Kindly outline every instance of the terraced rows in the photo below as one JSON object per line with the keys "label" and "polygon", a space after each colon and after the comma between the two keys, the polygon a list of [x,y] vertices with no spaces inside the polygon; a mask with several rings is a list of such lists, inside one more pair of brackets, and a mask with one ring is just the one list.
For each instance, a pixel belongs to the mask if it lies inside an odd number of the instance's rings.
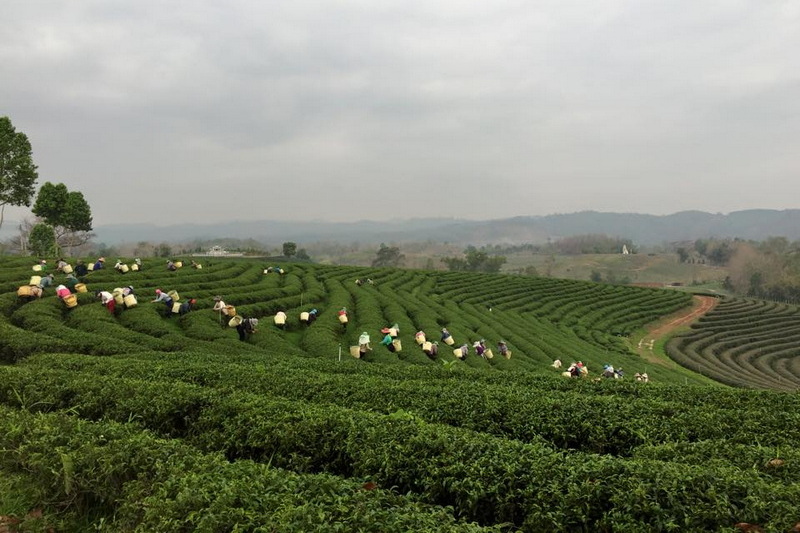
{"label": "terraced rows", "polygon": [[[140,273],[94,272],[86,280],[92,290],[134,285],[140,305],[112,316],[90,293],[80,294],[78,308],[67,309],[50,288],[40,301],[18,301],[15,288],[30,276],[29,260],[3,259],[0,265],[0,408],[0,500],[3,513],[23,517],[31,508],[44,513],[20,530],[113,531],[670,531],[721,531],[740,521],[757,522],[768,530],[785,531],[800,517],[800,455],[793,447],[800,435],[800,401],[795,394],[691,386],[691,373],[648,367],[654,381],[565,379],[549,366],[553,358],[584,360],[592,370],[608,361],[633,373],[641,362],[617,336],[690,302],[679,293],[533,278],[289,264],[284,275],[263,275],[264,264],[249,260],[213,260],[201,270],[167,271],[154,259]],[[455,360],[444,347],[436,361],[424,356],[413,340],[418,329],[435,339],[443,326],[460,342],[506,340],[513,358]],[[754,327],[751,348],[730,351],[731,363],[774,377],[793,370],[791,335],[766,359],[752,357],[768,337],[765,327]],[[404,349],[395,355],[376,344],[364,360],[351,359],[346,350],[366,330],[377,341],[381,327],[397,322]],[[245,316],[260,318],[260,331],[244,342],[210,308],[218,294]],[[181,299],[197,298],[197,309],[183,316],[165,316],[165,305],[148,302],[155,289],[180,291]],[[794,316],[786,309],[752,303],[726,302],[738,321],[752,311],[790,328]],[[716,349],[712,333],[698,336],[697,350],[708,355]],[[299,312],[319,308],[320,318],[308,328],[297,321]],[[285,330],[275,327],[270,318],[282,309],[290,318]],[[345,329],[337,320],[336,312],[346,305],[351,320]],[[706,321],[737,336],[719,316]],[[355,278],[373,278],[375,285],[356,286]]]}
{"label": "terraced rows", "polygon": [[[431,340],[438,340],[440,328],[447,326],[458,343],[470,343],[486,338],[491,348],[504,339],[513,353],[512,359],[467,357],[464,363],[473,367],[504,369],[540,369],[557,358],[567,361],[580,359],[598,369],[605,361],[635,369],[638,362],[618,337],[660,316],[688,304],[688,296],[679,293],[537,278],[291,264],[284,275],[262,273],[266,265],[248,260],[213,260],[201,270],[184,268],[172,273],[156,261],[146,262],[141,272],[121,274],[109,268],[88,274],[90,291],[133,284],[141,304],[114,317],[104,312],[91,293],[79,295],[79,308],[68,311],[52,295],[22,306],[13,292],[32,275],[29,259],[5,259],[1,284],[2,327],[9,332],[3,351],[5,360],[14,360],[42,349],[104,355],[150,350],[171,351],[193,348],[241,351],[264,350],[309,357],[340,357],[364,330],[372,335],[374,349],[363,361],[369,363],[436,364],[415,345],[413,334],[422,329]],[[223,327],[219,316],[211,311],[213,295],[220,295],[242,315],[262,319],[261,331],[245,343],[239,343],[233,330]],[[196,310],[182,317],[163,318],[163,307],[148,302],[155,289],[178,290],[183,299],[197,298]],[[404,350],[394,355],[377,345],[382,327],[399,323]],[[320,310],[319,320],[310,328],[301,327],[296,317],[313,307]],[[271,318],[280,309],[291,317],[284,331],[271,326]],[[340,307],[348,307],[351,321],[345,331],[335,319]],[[442,345],[439,360],[452,360],[452,350]],[[356,286],[355,278],[373,278],[375,285]],[[36,342],[21,341],[33,331]]]}
{"label": "terraced rows", "polygon": [[800,388],[800,310],[797,306],[765,301],[741,299],[727,299],[692,326],[692,331],[669,341],[666,348],[672,358],[686,367],[704,374],[713,379],[736,386],[788,390],[792,391]]}

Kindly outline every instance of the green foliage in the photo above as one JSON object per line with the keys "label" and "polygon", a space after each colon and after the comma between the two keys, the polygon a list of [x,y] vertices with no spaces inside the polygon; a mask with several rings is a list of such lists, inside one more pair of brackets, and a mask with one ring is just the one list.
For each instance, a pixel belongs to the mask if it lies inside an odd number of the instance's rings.
{"label": "green foliage", "polygon": [[502,256],[489,256],[484,250],[479,250],[470,245],[464,252],[465,258],[443,258],[441,262],[445,263],[450,271],[459,271],[478,272],[495,273],[499,272],[502,266],[506,262],[506,258]]}
{"label": "green foliage", "polygon": [[82,193],[77,191],[73,191],[68,193],[62,216],[64,221],[62,225],[70,231],[74,232],[79,231],[92,231],[92,219],[91,210]]}
{"label": "green foliage", "polygon": [[[286,273],[264,275],[261,260],[216,260],[201,270],[165,271],[162,259],[146,259],[142,271],[122,274],[110,268],[89,273],[90,291],[134,284],[140,305],[113,315],[89,293],[78,294],[78,307],[69,309],[49,291],[31,303],[16,298],[16,289],[31,277],[30,258],[1,258],[0,267],[0,360],[0,459],[0,472],[28,485],[27,505],[42,506],[59,530],[185,531],[189,530],[364,531],[612,531],[664,530],[717,531],[743,520],[777,531],[789,529],[800,513],[796,443],[800,436],[800,402],[796,395],[683,385],[695,375],[645,362],[632,352],[623,336],[690,303],[692,296],[679,292],[525,276],[329,266],[286,262]],[[795,308],[732,301],[725,320],[705,319],[721,334],[697,336],[697,353],[712,354],[728,336],[749,347],[740,355],[711,364],[740,368],[722,374],[722,380],[742,375],[754,352],[782,342],[767,334],[769,315],[786,327],[782,356],[791,354]],[[418,330],[434,341],[445,326],[460,345],[484,338],[492,348],[503,338],[514,357],[483,360],[472,352],[463,362],[441,341],[439,356],[431,361],[413,340]],[[567,363],[581,358],[595,377],[605,361],[625,368],[629,376],[645,367],[652,381],[567,379],[549,365],[556,357]],[[243,343],[211,308],[218,293],[243,316],[260,318],[259,331]],[[196,297],[196,309],[184,316],[168,316],[164,305],[149,302],[156,288],[179,291],[182,301]],[[393,354],[377,345],[381,328],[397,323],[404,350]],[[365,330],[372,336],[374,350],[358,361],[347,354]],[[299,323],[299,314],[317,307],[320,316],[311,326]],[[279,308],[289,315],[285,328],[275,327],[271,319]],[[737,320],[750,320],[756,329],[736,336]],[[342,306],[348,309],[350,321],[345,329],[335,315]],[[770,362],[774,377],[794,366]],[[369,277],[375,284],[352,283]]]}
{"label": "green foliage", "polygon": [[372,267],[395,267],[402,266],[405,259],[405,255],[401,254],[399,248],[395,246],[387,246],[383,243],[381,243],[380,247],[376,254],[376,258],[372,263]]}
{"label": "green foliage", "polygon": [[62,183],[54,184],[48,181],[41,186],[36,198],[32,211],[34,214],[53,226],[58,226],[63,225],[66,221],[64,210],[68,198],[69,192],[65,184]]}
{"label": "green foliage", "polygon": [[798,370],[800,331],[800,310],[797,306],[764,301],[729,298],[721,301],[714,309],[692,326],[691,332],[671,339],[665,347],[668,355],[679,364],[721,382],[735,386],[796,391],[800,386],[800,374]]}
{"label": "green foliage", "polygon": [[35,191],[35,183],[38,178],[37,168],[33,162],[31,145],[26,135],[22,132],[17,132],[8,116],[1,116],[0,121],[0,227],[2,227],[4,209],[6,205],[23,206],[29,206]]}
{"label": "green foliage", "polygon": [[166,258],[172,256],[172,250],[171,246],[167,243],[161,243],[156,247],[155,254],[156,256]]}
{"label": "green foliage", "polygon": [[134,425],[109,422],[86,422],[61,414],[33,415],[25,411],[0,408],[0,446],[4,451],[0,465],[5,470],[22,470],[36,478],[48,504],[67,513],[93,514],[95,528],[131,531],[210,531],[267,529],[271,531],[330,531],[332,527],[342,531],[494,531],[456,520],[448,509],[423,504],[378,488],[371,490],[362,482],[325,475],[302,475],[247,461],[229,463],[220,453],[205,454],[177,441],[160,439]]}
{"label": "green foliage", "polygon": [[297,244],[293,242],[284,242],[282,246],[282,252],[285,257],[290,258],[298,253],[297,250]]}
{"label": "green foliage", "polygon": [[586,235],[578,235],[567,237],[560,239],[553,244],[553,247],[557,249],[558,253],[570,255],[579,254],[617,254],[621,253],[624,246],[633,253],[634,247],[631,239],[622,239],[600,234],[588,234]]}
{"label": "green foliage", "polygon": [[32,228],[28,238],[28,247],[32,254],[37,256],[44,257],[56,254],[56,237],[52,227],[45,223],[38,223]]}
{"label": "green foliage", "polygon": [[57,243],[61,246],[74,247],[88,242],[92,228],[92,219],[91,210],[82,193],[74,191],[70,192],[63,183],[55,184],[47,182],[40,188],[32,212],[54,228]]}

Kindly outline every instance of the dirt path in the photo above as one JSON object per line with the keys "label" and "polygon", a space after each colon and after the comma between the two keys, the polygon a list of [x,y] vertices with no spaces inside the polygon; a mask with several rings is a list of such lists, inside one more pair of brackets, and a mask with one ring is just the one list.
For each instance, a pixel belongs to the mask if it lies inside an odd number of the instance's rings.
{"label": "dirt path", "polygon": [[672,315],[657,323],[650,329],[647,332],[638,343],[638,353],[651,362],[658,363],[663,361],[652,353],[654,344],[660,340],[672,334],[676,329],[689,324],[712,309],[718,302],[717,298],[709,296],[703,296],[695,295],[693,298],[694,304],[692,309],[688,311],[681,311],[677,314]]}

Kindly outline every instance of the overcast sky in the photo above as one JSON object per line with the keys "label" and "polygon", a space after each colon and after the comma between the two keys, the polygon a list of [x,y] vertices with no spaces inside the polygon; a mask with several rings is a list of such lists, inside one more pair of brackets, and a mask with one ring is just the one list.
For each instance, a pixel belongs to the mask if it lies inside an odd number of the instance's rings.
{"label": "overcast sky", "polygon": [[800,0],[549,1],[361,0],[330,2],[233,0],[223,1],[5,0],[0,8],[0,113],[30,137],[41,183],[52,180],[84,193],[93,210],[95,226],[121,222],[211,222],[236,219],[316,219],[336,221],[423,217],[497,218],[590,210],[663,214],[690,209],[724,213],[749,208],[800,209]]}

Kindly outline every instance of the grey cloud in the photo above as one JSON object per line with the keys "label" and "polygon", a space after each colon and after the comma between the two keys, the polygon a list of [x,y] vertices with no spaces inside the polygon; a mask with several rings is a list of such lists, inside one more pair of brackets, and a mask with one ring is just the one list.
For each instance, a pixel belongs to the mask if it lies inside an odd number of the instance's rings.
{"label": "grey cloud", "polygon": [[[688,209],[727,211],[750,207],[791,208],[799,160],[794,146],[798,131],[800,12],[796,3],[771,1],[706,4],[694,2],[645,3],[624,1],[498,2],[257,2],[73,2],[50,5],[15,1],[4,8],[17,24],[0,37],[0,110],[31,137],[42,177],[85,191],[99,222],[148,220],[163,222],[262,217],[336,219],[441,216],[488,218],[589,209],[665,213]],[[138,209],[122,212],[112,199],[123,191]],[[187,209],[172,211],[176,196]]]}

